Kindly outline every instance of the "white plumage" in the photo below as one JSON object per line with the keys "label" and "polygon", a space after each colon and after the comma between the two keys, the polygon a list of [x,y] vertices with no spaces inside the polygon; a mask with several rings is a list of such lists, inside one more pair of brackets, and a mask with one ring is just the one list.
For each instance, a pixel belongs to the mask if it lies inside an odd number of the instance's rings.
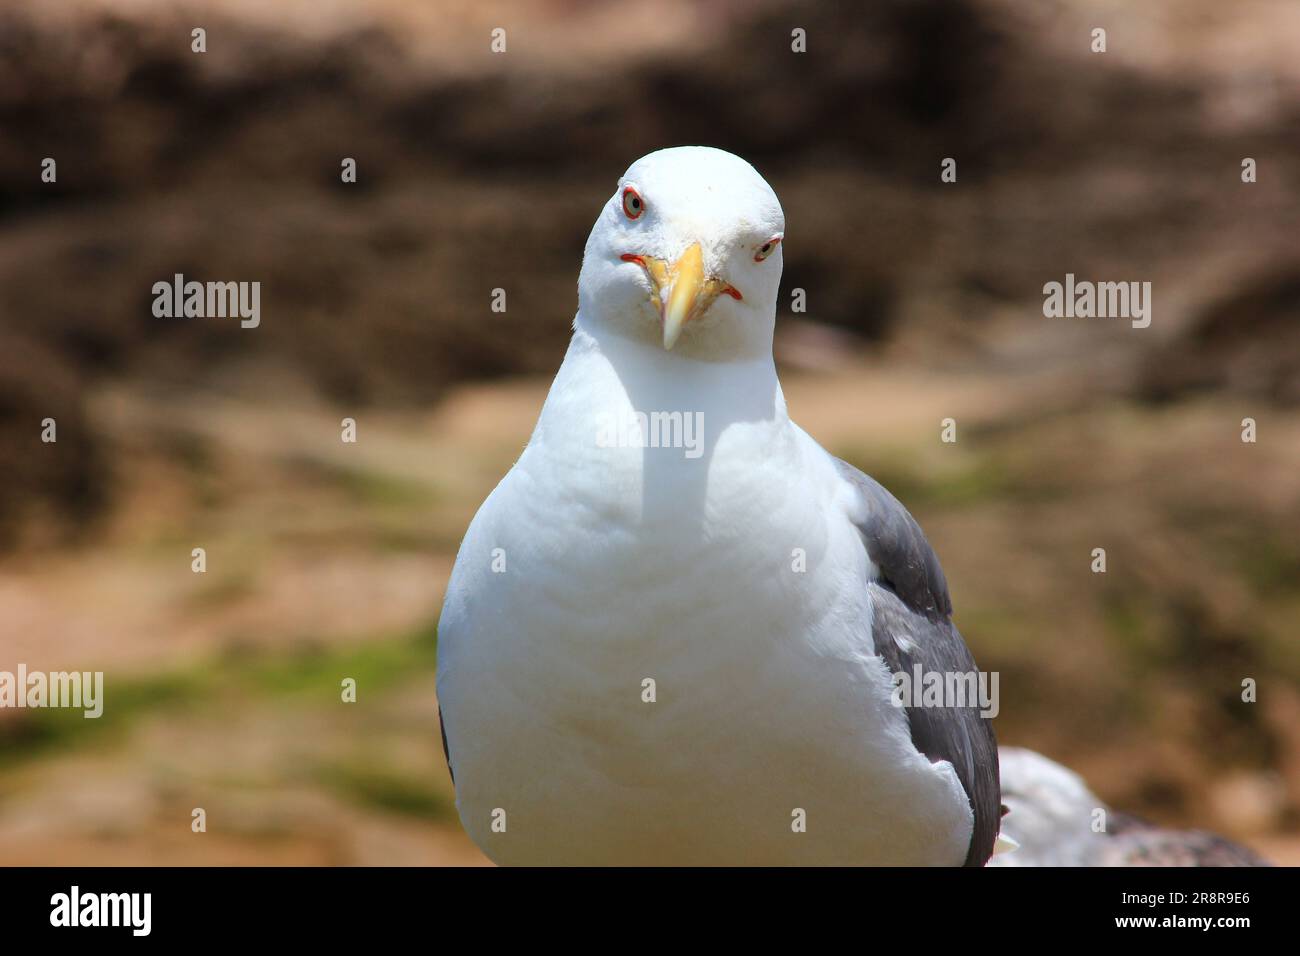
{"label": "white plumage", "polygon": [[[582,266],[573,339],[525,452],[477,513],[460,549],[440,623],[438,692],[461,820],[488,856],[502,864],[685,863],[958,864],[972,845],[972,803],[948,760],[931,760],[914,745],[906,713],[890,704],[890,669],[874,651],[871,582],[881,579],[860,529],[865,500],[837,461],[789,420],[771,354],[784,220],[774,193],[750,165],[717,149],[681,148],[653,153],[631,166],[593,227]],[[610,421],[635,421],[637,413],[671,424],[673,413],[698,416],[703,428],[695,458],[680,447],[637,447],[608,440]]]}

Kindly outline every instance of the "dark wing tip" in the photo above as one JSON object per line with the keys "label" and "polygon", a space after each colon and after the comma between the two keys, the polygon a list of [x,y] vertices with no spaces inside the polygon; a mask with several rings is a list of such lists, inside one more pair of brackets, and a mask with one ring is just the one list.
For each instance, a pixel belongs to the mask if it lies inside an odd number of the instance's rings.
{"label": "dark wing tip", "polygon": [[438,706],[438,714],[443,752],[453,786],[455,782],[454,769],[452,768],[445,726],[440,706]]}

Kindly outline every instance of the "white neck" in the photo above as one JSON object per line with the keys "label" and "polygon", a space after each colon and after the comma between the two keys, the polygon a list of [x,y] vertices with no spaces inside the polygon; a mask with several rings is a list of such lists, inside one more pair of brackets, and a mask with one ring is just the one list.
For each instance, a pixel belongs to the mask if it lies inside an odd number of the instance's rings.
{"label": "white neck", "polygon": [[[776,426],[789,421],[770,349],[760,356],[730,361],[704,361],[664,349],[658,341],[631,339],[598,323],[587,322],[579,311],[570,349],[556,384],[560,384],[572,364],[589,376],[604,366],[607,387],[610,374],[620,387],[604,393],[606,402],[614,399],[612,392],[621,392],[630,409],[647,413],[658,411],[703,412],[708,419],[709,433],[716,436],[729,425],[739,422],[770,422]],[[594,407],[593,412],[611,410]]]}
{"label": "white neck", "polygon": [[[664,350],[662,346],[631,340],[602,329],[589,327],[579,314],[570,348],[549,394],[523,464],[533,455],[544,457],[550,469],[561,469],[573,487],[585,487],[598,497],[637,503],[640,520],[671,514],[677,521],[699,512],[711,483],[716,493],[741,462],[793,455],[794,436],[771,355],[751,361],[716,362],[696,361]],[[633,447],[613,449],[597,439],[609,421],[626,421],[639,413],[690,416],[696,447]]]}

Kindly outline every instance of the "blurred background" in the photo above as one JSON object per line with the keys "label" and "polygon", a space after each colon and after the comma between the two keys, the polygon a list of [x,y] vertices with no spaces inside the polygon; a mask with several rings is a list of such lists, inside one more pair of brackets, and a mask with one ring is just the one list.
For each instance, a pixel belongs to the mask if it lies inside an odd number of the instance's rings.
{"label": "blurred background", "polygon": [[[961,627],[983,668],[1001,671],[1000,741],[1033,747],[1079,770],[1108,802],[1165,824],[1219,829],[1279,862],[1300,863],[1300,13],[1294,0],[878,0],[874,3],[323,0],[8,0],[0,14],[0,670],[104,670],[105,716],[93,722],[76,711],[0,710],[0,863],[464,864],[484,861],[460,830],[438,740],[434,683],[437,614],[455,550],[476,507],[522,449],[567,341],[583,244],[597,212],[632,159],[667,144],[715,144],[752,160],[781,196],[788,221],[777,352],[792,416],[829,448],[885,482],[917,516],[943,559]],[[153,318],[151,285],[180,272],[188,279],[262,282],[261,323]],[[1070,272],[1083,279],[1153,282],[1154,321],[1044,319],[1042,286]],[[940,183],[940,160],[958,159],[958,183]],[[939,442],[942,418],[958,420],[958,443]],[[357,159],[357,184],[340,183],[341,158]],[[788,313],[793,287],[807,290],[807,313]],[[357,419],[358,443],[340,442],[341,418]],[[1107,29],[1108,53],[1090,53],[1092,28]],[[358,680],[357,703],[340,703],[342,678]],[[58,183],[40,182],[42,158],[57,159]],[[1241,183],[1242,158],[1258,160],[1258,183]],[[492,28],[506,28],[507,53],[489,52]],[[40,442],[43,418],[57,419],[58,443]],[[1258,704],[1240,702],[1245,677],[1258,681]],[[1107,574],[1090,572],[1094,547],[1107,549]],[[192,28],[207,30],[207,53],[190,52]],[[1258,421],[1258,442],[1241,442],[1242,418]],[[191,572],[193,547],[207,549],[207,573]],[[207,833],[190,832],[194,807],[207,810]],[[508,290],[508,312],[489,310],[496,287]],[[791,53],[792,29],[806,30],[807,53]]]}

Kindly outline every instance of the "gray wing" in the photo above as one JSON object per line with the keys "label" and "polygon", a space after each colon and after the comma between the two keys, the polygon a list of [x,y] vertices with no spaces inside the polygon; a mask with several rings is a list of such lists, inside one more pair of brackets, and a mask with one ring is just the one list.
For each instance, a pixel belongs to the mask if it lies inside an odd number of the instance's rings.
{"label": "gray wing", "polygon": [[[872,626],[876,651],[893,673],[911,673],[918,663],[924,673],[974,673],[978,668],[951,618],[952,608],[945,578],[937,558],[917,523],[900,502],[875,480],[838,458],[837,466],[862,497],[864,517],[858,527],[869,556],[879,570],[879,577],[868,582],[873,606]],[[913,743],[933,761],[947,760],[953,765],[974,812],[974,825],[965,865],[982,867],[990,857],[999,831],[1001,811],[997,746],[990,720],[980,716],[978,707],[928,707],[914,706],[907,709]]]}
{"label": "gray wing", "polygon": [[[1000,750],[1003,798],[1010,808],[1003,830],[1021,845],[1015,850],[992,861],[993,866],[1176,867],[1203,867],[1270,866],[1268,862],[1249,849],[1206,831],[1166,830],[1130,814],[1113,811],[1074,772],[1039,753],[1015,746]],[[1094,830],[1097,811],[1104,811],[1105,829]]]}

